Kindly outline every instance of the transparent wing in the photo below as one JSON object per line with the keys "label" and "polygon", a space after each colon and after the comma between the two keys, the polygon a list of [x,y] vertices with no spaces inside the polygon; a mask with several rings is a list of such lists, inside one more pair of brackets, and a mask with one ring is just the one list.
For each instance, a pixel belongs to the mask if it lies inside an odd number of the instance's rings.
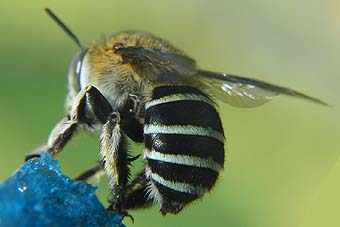
{"label": "transparent wing", "polygon": [[121,55],[124,60],[125,61],[133,66],[135,71],[142,75],[146,78],[152,81],[159,82],[169,82],[182,80],[188,76],[195,74],[197,71],[196,66],[196,62],[192,59],[186,56],[179,54],[166,52],[159,50],[149,48],[141,47],[134,47],[121,47],[117,49],[116,53]]}
{"label": "transparent wing", "polygon": [[234,83],[223,81],[219,81],[215,79],[205,79],[201,80],[208,85],[208,91],[215,97],[219,100],[236,107],[240,107],[247,108],[256,107],[265,103],[271,100],[275,96],[279,93],[269,91],[250,85],[238,83]]}
{"label": "transparent wing", "polygon": [[236,107],[255,107],[263,104],[269,101],[275,96],[282,94],[305,99],[317,103],[328,106],[328,104],[318,99],[288,88],[279,86],[258,80],[231,75],[212,72],[197,69],[195,60],[181,54],[165,52],[160,50],[144,47],[133,46],[129,47],[120,46],[116,48],[116,54],[120,54],[125,62],[131,64],[135,71],[141,75],[146,79],[157,83],[166,82],[174,82],[187,79],[192,80],[198,80],[206,84],[211,93],[217,98],[224,102]]}
{"label": "transparent wing", "polygon": [[275,96],[282,94],[296,97],[306,99],[310,101],[324,105],[329,106],[328,104],[316,98],[309,96],[297,91],[288,88],[275,85],[265,82],[258,80],[241,77],[227,74],[223,74],[200,70],[198,73],[202,80],[208,87],[213,95],[222,101],[236,107],[244,107],[248,108],[252,107],[256,107],[265,103],[271,100]]}

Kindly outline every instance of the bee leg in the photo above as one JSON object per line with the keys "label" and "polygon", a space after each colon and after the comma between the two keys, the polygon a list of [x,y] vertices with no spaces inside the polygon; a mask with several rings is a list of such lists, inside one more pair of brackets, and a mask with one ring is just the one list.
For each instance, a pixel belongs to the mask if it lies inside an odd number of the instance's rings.
{"label": "bee leg", "polygon": [[144,139],[143,130],[143,126],[137,119],[133,118],[123,118],[122,121],[122,129],[129,138],[135,142],[141,143]]}
{"label": "bee leg", "polygon": [[74,180],[79,181],[85,181],[89,179],[90,178],[94,177],[95,175],[102,174],[104,170],[103,164],[100,164],[96,166],[85,171],[78,176],[79,177],[74,178]]}
{"label": "bee leg", "polygon": [[[74,178],[75,181],[85,181],[97,175],[101,176],[101,175],[105,173],[104,170],[104,166],[102,162],[101,164],[100,164],[89,169],[81,173],[78,177]],[[129,162],[132,162],[140,157],[142,155],[139,155],[129,158]]]}
{"label": "bee leg", "polygon": [[48,139],[47,144],[41,146],[35,150],[30,154],[26,155],[25,160],[26,161],[33,158],[40,157],[39,153],[45,151],[49,152],[52,156],[55,156],[65,145],[71,138],[74,133],[77,129],[77,125],[78,125],[77,121],[74,120],[67,116],[67,117],[63,118],[54,128],[51,132]]}
{"label": "bee leg", "polygon": [[110,186],[112,195],[112,204],[110,210],[113,210],[119,213],[123,216],[129,216],[125,209],[124,204],[123,192],[125,191],[129,178],[130,174],[130,170],[129,166],[133,160],[128,154],[126,136],[123,132],[121,128],[121,115],[117,112],[113,112],[108,116],[108,121],[104,124],[100,142],[100,147],[102,158],[103,156],[104,169],[110,178]]}
{"label": "bee leg", "polygon": [[147,208],[153,205],[154,204],[153,199],[150,199],[148,194],[149,180],[146,179],[145,174],[143,169],[127,186],[124,195],[124,207],[127,209],[134,209]]}
{"label": "bee leg", "polygon": [[91,130],[96,118],[103,123],[106,122],[107,117],[112,110],[111,106],[105,98],[94,86],[88,86],[81,90],[77,96],[72,107],[66,117],[63,118],[53,129],[50,134],[48,138],[47,144],[44,145],[35,150],[34,152],[26,156],[25,160],[33,158],[38,157],[40,152],[45,151],[49,152],[52,156],[56,156],[60,152],[75,133],[80,127],[89,130]]}
{"label": "bee leg", "polygon": [[[125,188],[124,193],[123,191],[122,198],[123,198],[121,207],[125,208],[121,212],[120,210],[120,215],[122,215],[122,217],[127,217],[131,218],[132,222],[134,222],[134,219],[126,210],[134,209],[147,208],[153,205],[153,200],[149,198],[148,194],[147,193],[148,181],[145,176],[144,174],[144,170],[138,174]],[[106,209],[113,211],[117,211],[117,205],[115,199],[116,198],[110,198],[109,201],[112,204]]]}
{"label": "bee leg", "polygon": [[121,112],[121,117],[122,117],[121,121],[122,129],[128,137],[134,141],[139,143],[143,142],[144,138],[144,131],[143,126],[139,120],[142,109],[141,105],[143,105],[141,100],[138,99],[137,96],[129,94],[128,100],[126,104],[124,109]]}

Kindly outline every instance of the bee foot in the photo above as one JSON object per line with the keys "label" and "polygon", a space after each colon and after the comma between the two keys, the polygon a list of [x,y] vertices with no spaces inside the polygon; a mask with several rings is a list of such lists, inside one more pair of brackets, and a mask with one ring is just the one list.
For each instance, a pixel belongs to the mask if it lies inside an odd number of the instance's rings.
{"label": "bee foot", "polygon": [[35,153],[33,154],[29,154],[25,156],[25,162],[31,159],[39,158],[42,156],[39,154]]}
{"label": "bee foot", "polygon": [[117,212],[122,218],[123,220],[126,217],[130,218],[131,222],[134,223],[134,217],[125,210],[117,209],[114,208],[113,205],[110,205],[107,209],[108,211]]}

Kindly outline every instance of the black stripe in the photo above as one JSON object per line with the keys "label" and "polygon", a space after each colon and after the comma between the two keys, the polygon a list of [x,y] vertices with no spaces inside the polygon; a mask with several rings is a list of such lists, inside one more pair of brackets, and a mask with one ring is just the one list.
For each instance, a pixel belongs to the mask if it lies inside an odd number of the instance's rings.
{"label": "black stripe", "polygon": [[[153,181],[159,191],[162,196],[163,200],[167,200],[163,202],[165,202],[166,203],[170,201],[174,201],[182,203],[188,203],[200,197],[199,195],[191,194],[183,192],[179,192],[164,186],[154,181]],[[168,205],[170,205],[169,203]]]}
{"label": "black stripe", "polygon": [[209,97],[208,95],[196,88],[188,86],[160,86],[162,87],[158,87],[154,88],[153,92],[152,99],[158,99],[165,96],[176,94],[187,94],[185,93],[201,95],[206,97],[212,101]]}
{"label": "black stripe", "polygon": [[145,121],[148,124],[175,125],[191,125],[203,127],[210,127],[215,130],[223,134],[223,130],[220,118],[215,108],[207,103],[200,101],[183,100],[183,101],[170,102],[154,106],[146,110],[145,115]]}
{"label": "black stripe", "polygon": [[144,143],[146,148],[150,150],[154,149],[159,152],[167,154],[172,154],[189,155],[198,157],[203,158],[207,158],[211,157],[215,161],[223,166],[224,162],[224,144],[212,138],[199,136],[185,135],[159,134],[149,134],[144,136]]}
{"label": "black stripe", "polygon": [[206,168],[197,167],[177,164],[148,159],[147,160],[147,165],[151,168],[152,172],[157,174],[163,178],[167,180],[172,182],[187,183],[191,185],[196,186],[207,188],[210,190],[215,183],[218,177],[218,173],[210,169]]}

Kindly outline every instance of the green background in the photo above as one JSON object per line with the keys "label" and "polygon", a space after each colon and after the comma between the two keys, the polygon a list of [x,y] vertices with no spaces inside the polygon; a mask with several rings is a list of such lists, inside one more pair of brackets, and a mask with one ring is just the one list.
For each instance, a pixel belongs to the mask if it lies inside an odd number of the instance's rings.
{"label": "green background", "polygon": [[[197,60],[201,68],[257,78],[296,89],[331,103],[334,107],[328,108],[305,101],[281,96],[267,104],[253,109],[239,109],[220,103],[220,107],[227,137],[227,164],[214,191],[179,214],[163,217],[159,214],[157,205],[151,209],[131,212],[136,220],[134,226],[256,226],[260,227],[331,226],[339,226],[340,194],[340,125],[339,121],[340,113],[339,89],[340,79],[340,2],[328,0],[250,0],[208,1],[197,0],[145,1],[93,1],[89,0],[67,1],[39,0],[26,1],[0,0],[0,11],[0,182],[5,179],[22,164],[24,155],[45,141],[50,129],[63,115],[63,106],[67,82],[66,75],[70,61],[78,50],[76,46],[44,13],[43,8],[50,7],[66,22],[86,45],[102,36],[129,29],[149,31],[169,40]],[[94,165],[99,156],[97,137],[89,134],[81,134],[68,145],[62,154],[58,155],[64,173],[72,177]],[[102,201],[107,202],[107,183],[104,178],[100,184],[98,193]],[[134,153],[140,153],[142,148],[133,146]],[[127,219],[126,224],[132,226]]]}

